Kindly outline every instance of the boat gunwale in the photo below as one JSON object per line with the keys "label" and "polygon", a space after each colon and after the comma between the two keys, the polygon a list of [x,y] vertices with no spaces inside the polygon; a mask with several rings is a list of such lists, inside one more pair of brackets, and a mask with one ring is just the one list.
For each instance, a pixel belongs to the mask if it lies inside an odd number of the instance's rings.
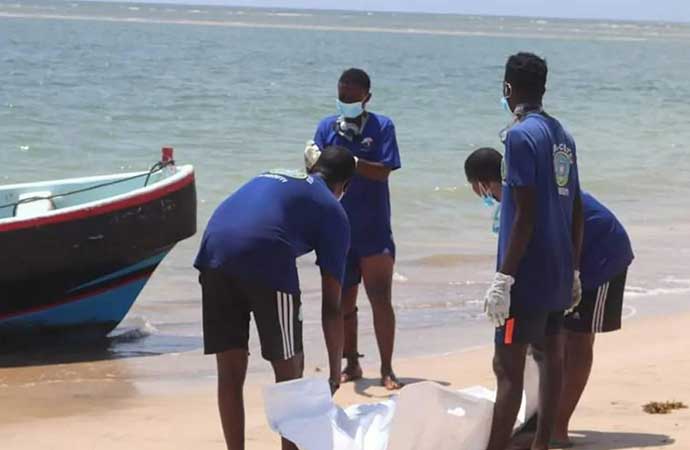
{"label": "boat gunwale", "polygon": [[[97,200],[46,212],[39,215],[25,218],[15,217],[0,219],[0,232],[6,232],[43,225],[65,222],[107,213],[149,202],[176,191],[195,181],[194,167],[190,165],[176,166],[178,172],[172,176],[161,180],[153,184],[129,191],[125,193],[112,196]],[[81,180],[87,182],[123,179],[135,175],[145,175],[147,171],[122,174],[115,177],[108,175],[58,180],[33,183],[26,183],[2,186],[4,188],[20,188],[29,186],[42,187]]]}

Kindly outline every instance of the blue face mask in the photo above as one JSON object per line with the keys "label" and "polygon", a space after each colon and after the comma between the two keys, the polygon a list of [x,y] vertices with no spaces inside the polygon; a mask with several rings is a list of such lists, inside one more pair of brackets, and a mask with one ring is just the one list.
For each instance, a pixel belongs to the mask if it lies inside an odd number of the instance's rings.
{"label": "blue face mask", "polygon": [[351,103],[345,103],[336,98],[336,108],[339,115],[345,118],[349,119],[353,119],[359,117],[365,111],[361,102]]}
{"label": "blue face mask", "polygon": [[495,208],[492,224],[492,232],[497,235],[499,234],[500,228],[500,214],[501,210],[500,205],[497,205],[496,210]]}
{"label": "blue face mask", "polygon": [[509,103],[506,97],[501,97],[501,102],[500,100],[501,105],[505,111],[511,114],[512,114]]}
{"label": "blue face mask", "polygon": [[494,207],[494,206],[496,202],[494,198],[490,195],[486,194],[482,196],[482,199],[486,207],[490,208]]}

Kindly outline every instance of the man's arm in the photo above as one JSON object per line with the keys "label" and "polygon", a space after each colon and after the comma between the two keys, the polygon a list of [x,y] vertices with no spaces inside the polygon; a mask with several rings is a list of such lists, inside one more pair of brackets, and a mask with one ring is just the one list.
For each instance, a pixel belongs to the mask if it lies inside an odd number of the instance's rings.
{"label": "man's arm", "polygon": [[333,393],[339,387],[344,340],[343,333],[343,319],[341,305],[341,283],[334,277],[326,273],[322,273],[322,324],[329,360],[330,375],[329,379]]}
{"label": "man's arm", "polygon": [[581,258],[584,232],[584,215],[580,189],[578,189],[574,199],[573,212],[572,232],[573,248],[573,266],[575,270],[579,270]]}
{"label": "man's arm", "polygon": [[513,195],[516,207],[515,215],[508,243],[507,251],[499,271],[504,274],[515,277],[520,262],[526,251],[532,236],[534,229],[536,210],[536,192],[534,187],[512,187]]}
{"label": "man's arm", "polygon": [[377,181],[386,181],[391,173],[392,169],[381,163],[373,162],[361,159],[358,159],[357,166],[357,173],[362,176],[369,179]]}

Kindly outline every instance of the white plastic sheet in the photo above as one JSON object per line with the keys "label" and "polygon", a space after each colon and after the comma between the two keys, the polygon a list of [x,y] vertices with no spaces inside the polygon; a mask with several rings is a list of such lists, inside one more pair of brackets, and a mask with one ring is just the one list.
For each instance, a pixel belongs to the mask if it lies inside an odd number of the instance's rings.
{"label": "white plastic sheet", "polygon": [[[401,390],[399,395],[379,403],[356,405],[343,409],[333,403],[327,380],[308,378],[268,386],[264,391],[266,412],[271,428],[293,442],[302,450],[484,450],[488,442],[496,393],[479,385],[458,391],[444,387],[432,382],[425,382],[408,385]],[[538,370],[532,358],[528,358],[525,374],[525,391],[516,427],[523,423],[536,412],[538,399]]]}
{"label": "white plastic sheet", "polygon": [[390,423],[396,410],[396,400],[392,399],[378,403],[357,405],[342,409],[333,403],[328,383],[324,379],[307,378],[267,386],[264,391],[265,408],[269,424],[272,429],[296,444],[302,450],[362,450],[387,450]]}

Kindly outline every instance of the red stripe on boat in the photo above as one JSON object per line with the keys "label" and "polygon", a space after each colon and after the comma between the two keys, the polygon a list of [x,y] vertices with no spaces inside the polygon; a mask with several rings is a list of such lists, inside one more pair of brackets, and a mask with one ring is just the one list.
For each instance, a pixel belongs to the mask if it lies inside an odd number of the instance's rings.
{"label": "red stripe on boat", "polygon": [[4,224],[0,224],[0,232],[5,232],[14,230],[64,222],[100,215],[119,210],[144,204],[162,197],[166,195],[179,190],[194,182],[194,172],[188,175],[176,182],[157,189],[117,201],[74,211],[43,217],[32,218]]}
{"label": "red stripe on boat", "polygon": [[118,281],[107,286],[77,294],[54,303],[47,305],[43,305],[28,309],[14,312],[4,315],[0,315],[0,321],[6,320],[21,316],[40,312],[81,300],[85,298],[104,293],[132,282],[147,278],[151,276],[155,269],[135,274],[118,280]]}

